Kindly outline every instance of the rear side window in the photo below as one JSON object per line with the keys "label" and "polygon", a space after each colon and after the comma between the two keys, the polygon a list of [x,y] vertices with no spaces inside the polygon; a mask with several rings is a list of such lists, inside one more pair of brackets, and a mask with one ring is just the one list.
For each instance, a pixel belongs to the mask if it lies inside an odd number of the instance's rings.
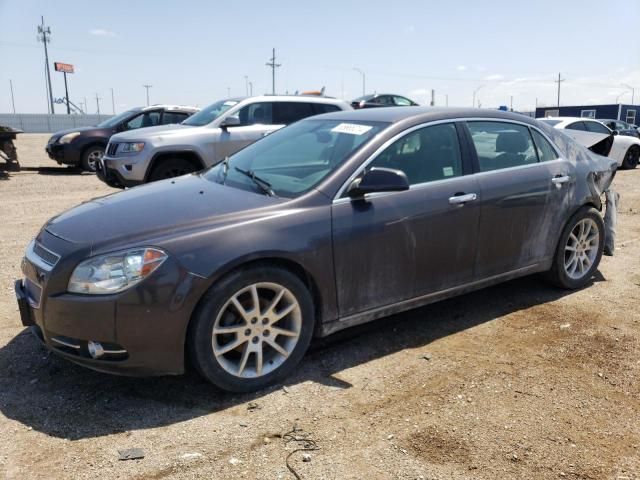
{"label": "rear side window", "polygon": [[526,126],[504,122],[495,122],[480,121],[466,123],[471,134],[478,158],[480,171],[483,172],[526,165],[539,162],[537,156],[529,130]]}
{"label": "rear side window", "polygon": [[599,122],[591,121],[587,122],[584,122],[588,131],[592,132],[605,134],[607,135],[611,134],[611,133],[608,128]]}
{"label": "rear side window", "polygon": [[174,112],[164,112],[162,119],[162,125],[172,124],[176,124],[180,123],[186,119],[188,115],[184,113]]}
{"label": "rear side window", "polygon": [[439,124],[414,131],[396,141],[388,147],[370,164],[370,168],[377,167],[391,168],[403,171],[411,185],[455,177],[462,175],[462,158],[456,128],[453,124]]}
{"label": "rear side window", "polygon": [[544,136],[537,131],[532,129],[531,130],[538,156],[540,162],[548,161],[557,159],[559,157],[557,153],[550,143],[548,142]]}
{"label": "rear side window", "polygon": [[408,106],[412,105],[412,102],[408,99],[404,97],[398,96],[394,96],[395,105],[402,106]]}
{"label": "rear side window", "polygon": [[316,103],[318,104],[313,104],[315,111],[316,114],[320,114],[334,112],[342,110],[336,105],[328,104],[322,104]]}
{"label": "rear side window", "polygon": [[586,131],[586,127],[585,127],[583,122],[575,122],[571,124],[570,124],[564,128],[572,130]]}
{"label": "rear side window", "polygon": [[279,125],[283,124],[287,125],[315,114],[312,104],[301,102],[279,102],[275,103],[274,118],[274,124]]}

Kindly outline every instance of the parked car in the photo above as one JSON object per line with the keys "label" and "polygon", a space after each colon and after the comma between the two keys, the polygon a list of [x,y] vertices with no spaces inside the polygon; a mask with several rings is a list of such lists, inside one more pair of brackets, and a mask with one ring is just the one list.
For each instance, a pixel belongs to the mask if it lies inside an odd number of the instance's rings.
{"label": "parked car", "polygon": [[278,96],[267,95],[243,98],[232,98],[219,101],[207,107],[178,126],[149,128],[143,131],[122,133],[112,137],[97,176],[112,187],[122,188],[195,172],[215,164],[246,146],[284,126],[309,116],[335,111],[351,109],[345,102],[333,98],[309,96]]}
{"label": "parked car", "polygon": [[97,163],[103,156],[110,137],[116,133],[152,126],[176,124],[182,122],[200,109],[188,106],[158,105],[152,106],[134,108],[112,117],[94,127],[81,127],[57,132],[51,136],[46,146],[47,155],[59,164],[63,164],[80,167],[89,172],[95,172]]}
{"label": "parked car", "polygon": [[631,136],[635,137],[640,138],[640,133],[635,125],[629,124],[620,120],[610,119],[597,119],[601,122],[611,130],[616,132],[621,135]]}
{"label": "parked car", "polygon": [[599,147],[601,143],[610,145],[602,151],[596,150],[596,152],[609,157],[615,159],[620,167],[624,169],[634,169],[638,164],[640,156],[640,139],[628,136],[617,135],[617,133],[611,130],[599,121],[585,118],[575,117],[550,117],[539,120],[557,129],[561,129],[568,135],[575,140],[584,145],[594,144]]}
{"label": "parked car", "polygon": [[351,105],[354,109],[397,106],[418,106],[418,103],[403,96],[392,94],[369,94],[357,98],[352,101]]}
{"label": "parked car", "polygon": [[602,256],[604,237],[601,196],[615,175],[616,161],[592,153],[558,131],[523,115],[477,109],[432,109],[412,107],[336,112],[303,120],[267,136],[206,171],[150,184],[87,202],[49,220],[28,247],[22,267],[24,278],[15,285],[22,320],[51,350],[68,359],[99,371],[140,375],[183,373],[186,356],[204,377],[224,390],[247,391],[264,388],[291,373],[303,356],[312,338],[520,276],[541,272],[554,284],[569,290],[589,284]]}

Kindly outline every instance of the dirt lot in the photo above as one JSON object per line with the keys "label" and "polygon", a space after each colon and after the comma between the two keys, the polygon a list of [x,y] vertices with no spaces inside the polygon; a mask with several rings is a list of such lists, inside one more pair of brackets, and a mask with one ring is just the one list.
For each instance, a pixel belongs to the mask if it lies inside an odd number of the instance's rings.
{"label": "dirt lot", "polygon": [[[603,258],[598,276],[589,288],[570,293],[550,288],[536,278],[526,278],[377,322],[316,344],[288,384],[252,395],[231,395],[218,392],[191,373],[182,377],[136,379],[108,376],[81,368],[48,354],[21,326],[12,288],[25,246],[49,217],[80,202],[112,191],[93,176],[59,168],[44,155],[45,135],[21,135],[18,146],[23,172],[0,174],[0,240],[0,478],[18,479],[51,478],[170,479],[183,478],[293,478],[284,460],[299,445],[284,434],[297,427],[296,437],[307,435],[320,447],[303,463],[303,452],[294,453],[289,461],[304,479],[521,479],[554,478],[581,479],[640,479],[640,244],[640,171],[620,172],[614,182],[622,196],[617,255]],[[140,460],[118,461],[118,449],[143,448],[146,457]]]}

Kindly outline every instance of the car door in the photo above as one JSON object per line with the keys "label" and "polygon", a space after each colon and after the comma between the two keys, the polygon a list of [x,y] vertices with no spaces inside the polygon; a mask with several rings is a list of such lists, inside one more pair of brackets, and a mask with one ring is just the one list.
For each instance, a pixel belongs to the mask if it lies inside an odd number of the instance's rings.
{"label": "car door", "polygon": [[459,140],[459,127],[452,122],[416,128],[389,142],[361,171],[379,167],[399,169],[407,175],[411,187],[407,191],[366,195],[364,199],[353,200],[344,194],[332,204],[332,225],[337,292],[341,316],[346,316],[457,286],[472,281],[479,216],[479,209],[475,193],[479,190],[475,176],[465,174],[470,172],[466,150]]}
{"label": "car door", "polygon": [[475,167],[480,189],[480,222],[475,272],[478,280],[535,265],[547,259],[553,254],[560,228],[567,219],[569,204],[565,199],[575,184],[574,168],[569,161],[557,158],[558,154],[547,152],[544,156],[538,148],[551,148],[551,152],[556,152],[540,132],[535,132],[541,147],[534,143],[531,131],[527,125],[501,121],[483,121],[467,121],[468,134],[475,151]]}
{"label": "car door", "polygon": [[274,125],[273,118],[273,108],[274,102],[256,102],[244,106],[239,110],[224,117],[233,117],[237,118],[238,125],[230,126],[222,129],[218,141],[214,147],[214,164],[229,156],[266,135],[282,127],[284,125]]}

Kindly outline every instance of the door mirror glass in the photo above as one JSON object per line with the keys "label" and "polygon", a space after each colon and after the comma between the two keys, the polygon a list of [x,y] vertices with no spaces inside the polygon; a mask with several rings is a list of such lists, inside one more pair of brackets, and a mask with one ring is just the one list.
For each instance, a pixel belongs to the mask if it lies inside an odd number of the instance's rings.
{"label": "door mirror glass", "polygon": [[347,191],[348,195],[352,198],[359,198],[368,193],[383,192],[405,191],[409,189],[409,184],[405,173],[399,170],[387,168],[373,168],[352,182]]}

